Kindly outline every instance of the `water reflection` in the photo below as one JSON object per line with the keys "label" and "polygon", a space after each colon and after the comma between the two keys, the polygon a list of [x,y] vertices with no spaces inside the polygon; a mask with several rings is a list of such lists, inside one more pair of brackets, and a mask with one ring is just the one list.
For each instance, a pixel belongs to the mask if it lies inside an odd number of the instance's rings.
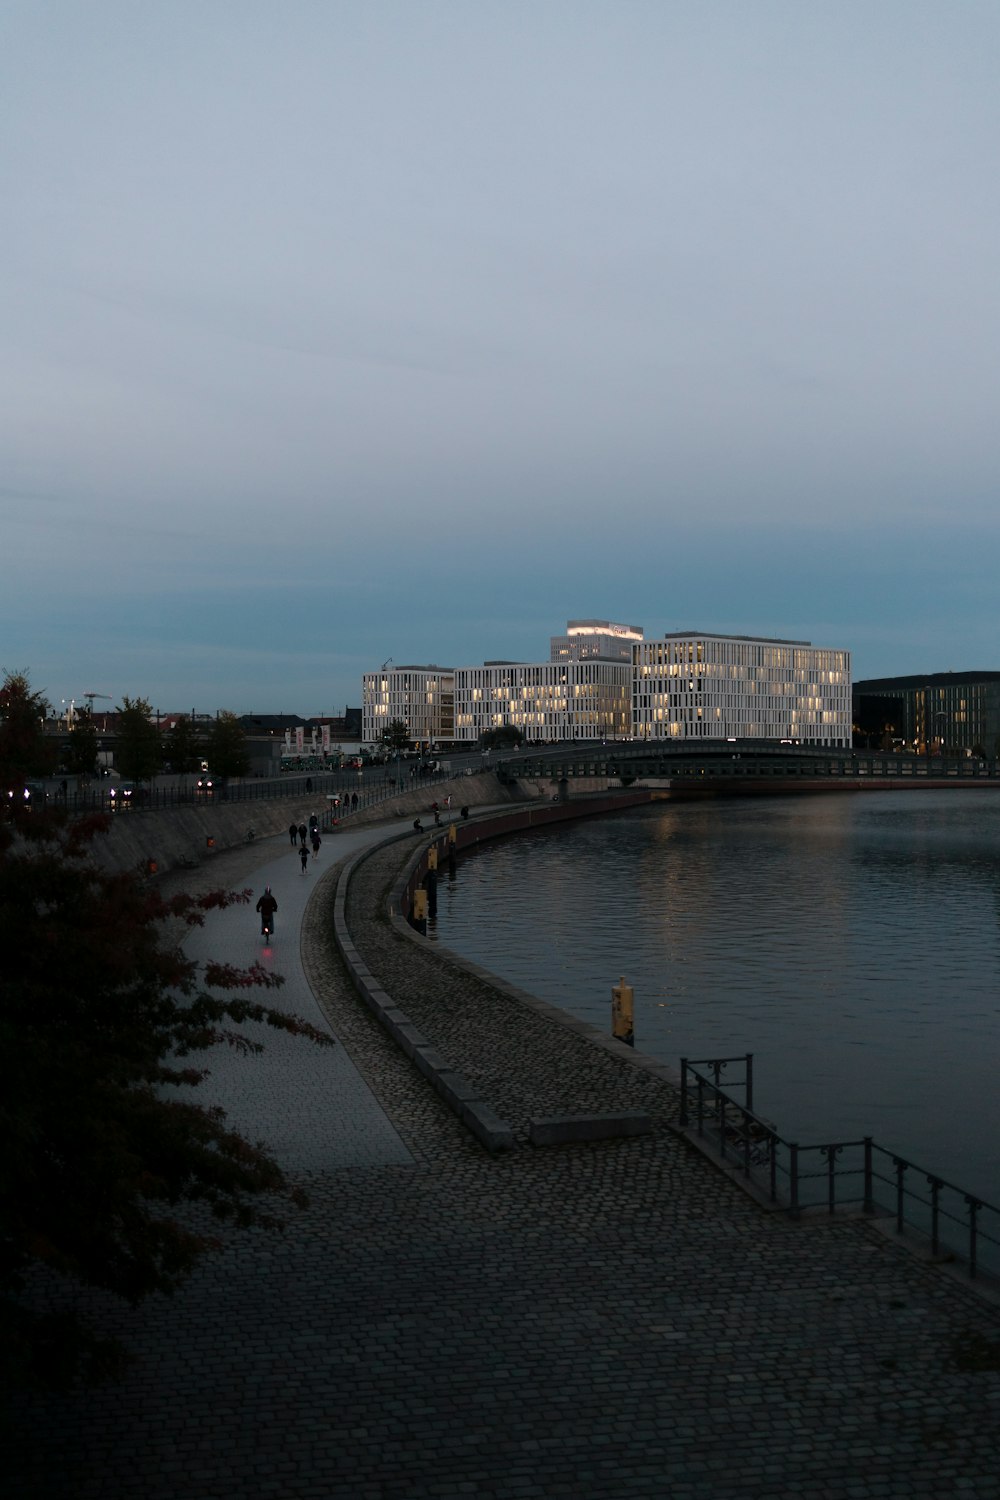
{"label": "water reflection", "polygon": [[1000,1063],[1000,796],[976,790],[849,795],[664,805],[488,845],[459,866],[458,879],[441,893],[438,940],[608,1031],[611,986],[623,973],[636,989],[636,1045],[675,1064],[681,1055],[755,1052],[759,1106],[787,1137],[808,1141],[872,1134],[883,1144],[1000,1204],[1000,1108],[995,1081]]}

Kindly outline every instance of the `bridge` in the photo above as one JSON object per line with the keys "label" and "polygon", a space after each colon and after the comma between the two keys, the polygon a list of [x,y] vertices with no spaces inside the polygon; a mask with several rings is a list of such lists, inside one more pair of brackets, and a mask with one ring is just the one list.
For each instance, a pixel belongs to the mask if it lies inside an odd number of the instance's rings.
{"label": "bridge", "polygon": [[526,749],[497,763],[496,771],[501,780],[545,779],[569,783],[578,779],[620,780],[627,787],[636,782],[691,795],[843,789],[921,787],[928,789],[975,786],[1000,788],[997,762],[970,757],[918,756],[913,754],[733,741],[700,744],[667,742],[655,744],[628,742],[578,747],[564,743]]}

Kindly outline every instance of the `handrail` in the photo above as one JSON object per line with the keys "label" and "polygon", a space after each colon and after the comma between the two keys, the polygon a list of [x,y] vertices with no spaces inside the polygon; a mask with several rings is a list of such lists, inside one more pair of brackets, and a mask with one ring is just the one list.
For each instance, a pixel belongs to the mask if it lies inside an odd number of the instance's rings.
{"label": "handrail", "polygon": [[[735,1058],[681,1059],[680,1128],[693,1128],[699,1139],[707,1139],[723,1163],[730,1164],[748,1180],[765,1191],[770,1201],[797,1217],[806,1209],[825,1206],[828,1214],[858,1205],[866,1215],[877,1214],[876,1184],[888,1188],[896,1230],[901,1236],[908,1226],[928,1236],[933,1257],[949,1254],[965,1262],[970,1279],[976,1279],[986,1255],[990,1257],[989,1273],[1000,1273],[1000,1208],[874,1142],[873,1137],[808,1145],[787,1141],[752,1109],[752,1053]],[[724,1091],[719,1080],[728,1063],[744,1062],[746,1074],[728,1085],[747,1089],[747,1104],[741,1104]],[[925,1179],[926,1193],[913,1185],[908,1173]],[[809,1170],[803,1158],[817,1157],[817,1170]],[[821,1184],[818,1198],[812,1194],[811,1184]],[[983,1225],[984,1216],[995,1228],[989,1233]],[[710,1069],[712,1078],[699,1071],[700,1067]],[[958,1240],[950,1231],[953,1226],[959,1233]],[[851,1191],[859,1178],[859,1191]]]}
{"label": "handrail", "polygon": [[[210,808],[223,803],[252,803],[292,797],[325,799],[326,794],[340,794],[349,799],[357,792],[359,809],[384,801],[393,796],[431,786],[447,778],[447,772],[423,773],[418,777],[396,779],[381,771],[366,772],[366,779],[359,783],[358,773],[342,772],[285,774],[275,778],[247,778],[220,785],[210,792],[200,792],[194,784],[165,786],[143,785],[120,807],[115,806],[110,796],[111,782],[81,791],[47,791],[45,805],[78,814],[94,812],[135,812],[186,807]],[[311,781],[310,790],[304,788],[307,779]]]}

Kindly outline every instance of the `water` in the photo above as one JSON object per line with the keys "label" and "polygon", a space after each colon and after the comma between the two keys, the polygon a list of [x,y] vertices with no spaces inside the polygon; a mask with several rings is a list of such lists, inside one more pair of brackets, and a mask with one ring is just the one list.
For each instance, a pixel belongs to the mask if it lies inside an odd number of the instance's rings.
{"label": "water", "polygon": [[755,1053],[755,1106],[787,1138],[806,1143],[871,1135],[882,1145],[1000,1206],[1000,796],[984,791],[917,792],[665,804],[491,843],[459,865],[456,882],[440,887],[437,939],[510,981],[609,1032],[611,987],[622,975],[634,986],[636,1046],[676,1066],[681,1058]]}

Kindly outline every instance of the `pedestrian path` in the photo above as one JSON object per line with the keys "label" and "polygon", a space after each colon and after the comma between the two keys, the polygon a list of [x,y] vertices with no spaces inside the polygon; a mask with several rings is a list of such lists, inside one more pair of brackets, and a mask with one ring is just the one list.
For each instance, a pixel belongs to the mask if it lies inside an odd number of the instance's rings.
{"label": "pedestrian path", "polygon": [[[211,1075],[191,1093],[199,1103],[222,1106],[231,1126],[249,1139],[266,1141],[284,1171],[291,1174],[349,1166],[379,1166],[410,1163],[413,1158],[342,1045],[323,1048],[270,1027],[248,1024],[245,1032],[264,1046],[263,1053],[250,1057],[223,1043],[199,1059]],[[250,887],[254,893],[248,906],[238,905],[208,913],[204,928],[194,928],[183,946],[192,958],[248,967],[256,962],[284,979],[282,987],[262,998],[328,1032],[330,1028],[305,978],[300,949],[302,919],[310,896],[332,863],[385,837],[385,829],[367,827],[325,838],[317,858],[310,853],[306,874],[301,873],[298,851],[290,846],[287,837],[268,839],[255,846],[260,863],[231,882],[236,888]],[[254,904],[268,883],[278,903],[274,937],[266,947]]]}

